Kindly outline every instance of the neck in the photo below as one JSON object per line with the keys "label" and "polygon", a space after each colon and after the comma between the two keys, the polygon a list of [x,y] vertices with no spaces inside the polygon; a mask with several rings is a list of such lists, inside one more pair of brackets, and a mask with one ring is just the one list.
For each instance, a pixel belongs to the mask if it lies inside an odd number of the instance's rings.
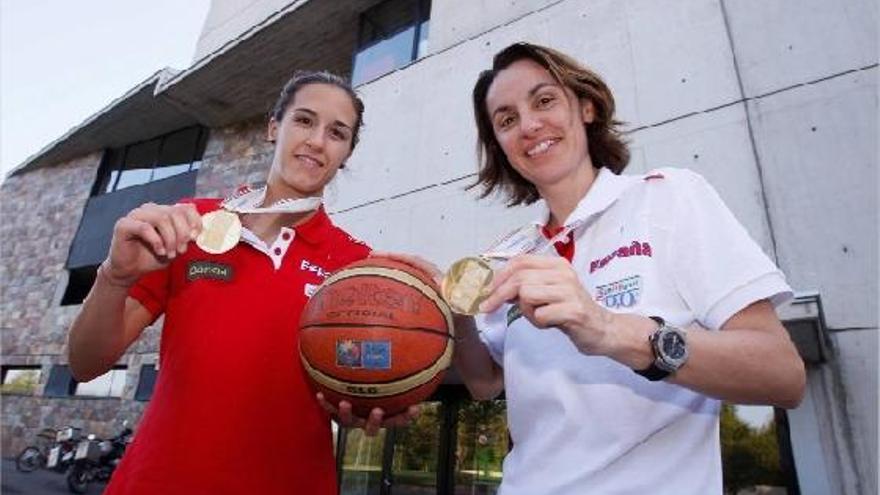
{"label": "neck", "polygon": [[[305,222],[314,215],[316,210],[296,213],[272,213],[246,214],[242,220],[242,224],[267,243],[271,243],[278,235],[282,227],[299,225]],[[267,183],[265,198],[259,207],[267,207],[285,199],[303,199],[307,196],[287,187],[284,191]]]}
{"label": "neck", "polygon": [[538,188],[541,196],[545,201],[550,211],[549,228],[561,228],[570,215],[574,211],[578,204],[586,195],[594,182],[598,172],[593,166],[588,155],[584,162],[577,168],[573,177],[567,177],[563,180],[551,185],[543,186]]}

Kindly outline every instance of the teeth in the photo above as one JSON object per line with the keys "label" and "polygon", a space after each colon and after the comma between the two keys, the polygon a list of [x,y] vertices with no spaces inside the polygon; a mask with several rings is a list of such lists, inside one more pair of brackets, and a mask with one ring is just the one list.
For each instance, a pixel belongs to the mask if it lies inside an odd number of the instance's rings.
{"label": "teeth", "polygon": [[309,163],[317,167],[321,166],[320,165],[320,162],[312,158],[307,156],[302,155],[301,154],[300,159]]}
{"label": "teeth", "polygon": [[527,155],[531,157],[545,152],[551,145],[555,143],[555,141],[551,139],[547,140],[541,142],[537,145],[527,151]]}

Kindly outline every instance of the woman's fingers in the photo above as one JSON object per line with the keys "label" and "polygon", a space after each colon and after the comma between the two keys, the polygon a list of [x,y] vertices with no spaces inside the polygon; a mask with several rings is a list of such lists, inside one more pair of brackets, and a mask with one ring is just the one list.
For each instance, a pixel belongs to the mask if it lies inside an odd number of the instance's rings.
{"label": "woman's fingers", "polygon": [[[570,267],[559,266],[553,263],[540,262],[536,263],[528,261],[509,265],[499,272],[497,277],[493,282],[490,295],[480,306],[481,312],[493,312],[505,303],[520,299],[524,296],[521,292],[523,287],[560,286],[569,283],[572,279],[566,272],[571,271]],[[538,297],[541,293],[531,293],[533,297]]]}
{"label": "woman's fingers", "polygon": [[373,251],[370,256],[373,257],[384,257],[410,265],[427,273],[436,279],[440,277],[442,273],[436,265],[418,256],[410,254],[378,251]]}

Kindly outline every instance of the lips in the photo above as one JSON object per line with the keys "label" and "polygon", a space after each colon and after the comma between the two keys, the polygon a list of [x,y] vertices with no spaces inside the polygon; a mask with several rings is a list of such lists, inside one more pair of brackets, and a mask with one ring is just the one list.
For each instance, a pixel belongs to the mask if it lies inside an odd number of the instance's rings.
{"label": "lips", "polygon": [[318,168],[322,168],[325,164],[316,158],[312,157],[308,155],[300,154],[296,154],[298,155],[294,155],[297,159],[306,164]]}
{"label": "lips", "polygon": [[540,141],[536,144],[527,150],[525,154],[529,157],[535,157],[541,155],[545,153],[560,140],[556,138],[549,138]]}

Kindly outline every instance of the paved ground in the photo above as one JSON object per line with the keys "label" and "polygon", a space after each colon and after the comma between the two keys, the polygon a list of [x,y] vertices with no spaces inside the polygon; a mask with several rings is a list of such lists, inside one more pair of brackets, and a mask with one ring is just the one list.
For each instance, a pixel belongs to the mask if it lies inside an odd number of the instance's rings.
{"label": "paved ground", "polygon": [[[29,473],[23,473],[16,470],[14,460],[10,459],[2,459],[2,470],[0,470],[0,495],[46,495],[71,494],[67,487],[65,474],[58,473],[42,469]],[[103,492],[107,484],[94,482],[89,485],[88,495],[98,495]]]}

